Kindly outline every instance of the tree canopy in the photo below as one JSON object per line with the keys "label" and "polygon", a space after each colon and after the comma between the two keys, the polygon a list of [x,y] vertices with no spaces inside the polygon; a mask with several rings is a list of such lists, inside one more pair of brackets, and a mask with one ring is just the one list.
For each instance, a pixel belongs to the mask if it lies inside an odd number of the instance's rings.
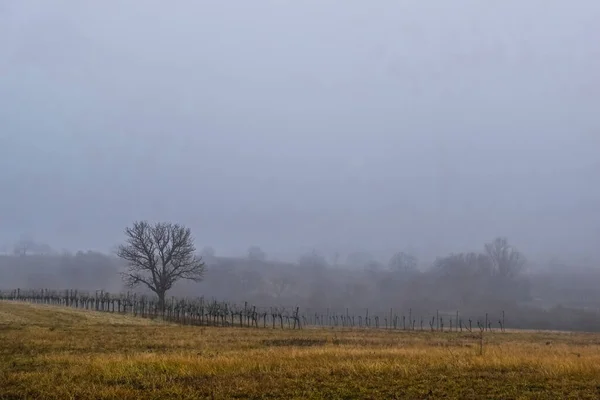
{"label": "tree canopy", "polygon": [[201,257],[196,256],[196,250],[190,229],[178,224],[168,223],[161,223],[151,224],[146,221],[139,221],[125,229],[126,242],[118,247],[117,256],[121,258],[127,262],[127,271],[123,273],[124,282],[129,286],[134,287],[143,284],[158,295],[161,306],[164,306],[165,293],[180,279],[192,280],[198,282],[202,280],[205,269],[205,265]]}

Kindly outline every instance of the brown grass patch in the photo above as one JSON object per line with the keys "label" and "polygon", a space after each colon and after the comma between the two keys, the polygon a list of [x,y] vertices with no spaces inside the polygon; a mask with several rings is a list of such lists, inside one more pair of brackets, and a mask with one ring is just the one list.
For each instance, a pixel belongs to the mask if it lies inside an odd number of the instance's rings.
{"label": "brown grass patch", "polygon": [[317,329],[291,330],[235,328],[205,328],[180,326],[126,316],[23,304],[0,302],[0,398],[59,399],[215,398],[350,399],[358,398],[391,399],[459,398],[464,399],[562,398],[595,399],[600,397],[600,335],[555,332],[484,333],[484,354],[479,356],[479,337],[475,334],[390,331],[382,330],[325,330]]}

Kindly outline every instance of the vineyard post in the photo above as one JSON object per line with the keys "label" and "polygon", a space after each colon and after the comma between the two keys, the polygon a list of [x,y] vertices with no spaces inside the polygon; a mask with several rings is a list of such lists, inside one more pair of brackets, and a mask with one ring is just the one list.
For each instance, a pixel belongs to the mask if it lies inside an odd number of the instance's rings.
{"label": "vineyard post", "polygon": [[281,311],[280,312],[279,310],[278,315],[280,322],[280,328],[283,329],[284,329],[283,320],[283,315]]}
{"label": "vineyard post", "polygon": [[[200,325],[203,325],[204,323],[204,299],[202,296],[200,299],[200,306],[199,304],[200,310],[199,309],[200,314]],[[232,315],[232,326],[233,324],[233,313]],[[208,323],[207,324],[208,326]]]}
{"label": "vineyard post", "polygon": [[488,313],[486,313],[485,316],[485,328],[487,331],[488,327]]}
{"label": "vineyard post", "polygon": [[296,321],[298,324],[298,329],[301,329],[300,321],[298,317],[299,309],[298,305],[296,308],[294,322],[294,329],[296,329]]}
{"label": "vineyard post", "polygon": [[484,355],[483,354],[483,348],[484,334],[485,327],[480,325],[478,320],[478,324],[480,329],[480,356]]}
{"label": "vineyard post", "polygon": [[455,325],[458,329],[459,321],[459,312],[457,309],[456,314],[456,323]]}

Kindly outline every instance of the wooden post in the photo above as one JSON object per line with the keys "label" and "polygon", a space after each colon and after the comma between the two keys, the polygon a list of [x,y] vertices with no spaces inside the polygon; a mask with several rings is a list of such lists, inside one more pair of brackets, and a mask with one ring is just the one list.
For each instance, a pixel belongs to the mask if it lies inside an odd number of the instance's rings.
{"label": "wooden post", "polygon": [[456,314],[455,326],[458,330],[459,320],[459,312],[457,309]]}

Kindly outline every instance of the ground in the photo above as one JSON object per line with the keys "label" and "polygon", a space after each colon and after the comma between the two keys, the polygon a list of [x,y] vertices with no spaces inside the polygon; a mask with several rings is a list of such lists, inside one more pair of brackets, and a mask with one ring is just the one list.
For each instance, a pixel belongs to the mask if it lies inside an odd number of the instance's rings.
{"label": "ground", "polygon": [[600,399],[600,334],[545,332],[497,332],[485,334],[481,356],[479,333],[444,333],[374,330],[343,330],[321,329],[285,330],[180,326],[128,316],[19,303],[0,302],[0,399],[154,399],[171,398],[194,399],[202,398],[275,399],[416,399],[459,398],[511,399],[518,398],[553,399],[557,398]]}

